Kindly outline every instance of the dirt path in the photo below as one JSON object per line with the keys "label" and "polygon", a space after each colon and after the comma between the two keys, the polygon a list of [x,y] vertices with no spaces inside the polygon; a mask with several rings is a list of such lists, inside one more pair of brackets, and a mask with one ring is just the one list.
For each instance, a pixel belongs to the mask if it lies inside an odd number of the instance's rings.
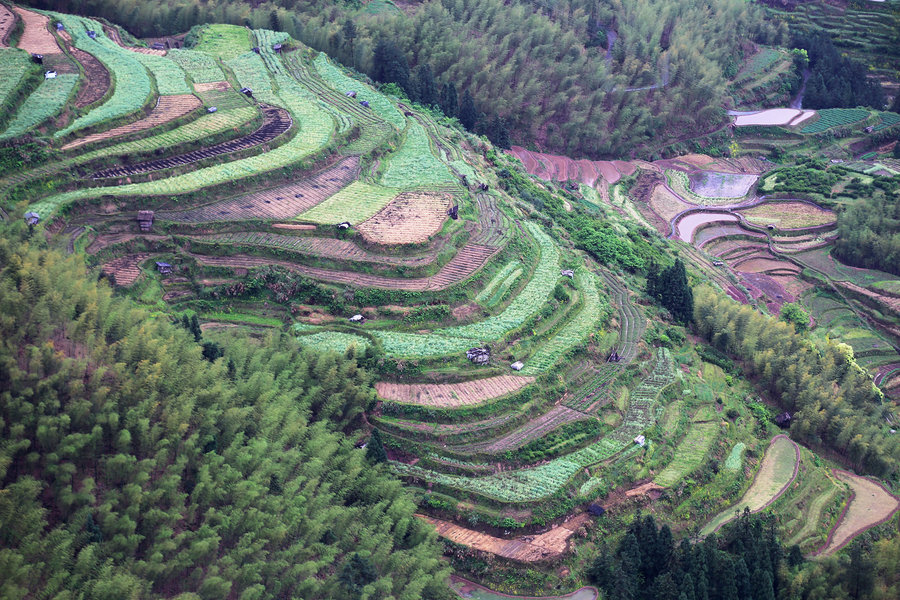
{"label": "dirt path", "polygon": [[13,10],[21,17],[24,23],[24,30],[17,47],[32,54],[50,55],[63,53],[49,29],[49,17],[15,6]]}
{"label": "dirt path", "polygon": [[438,534],[456,543],[520,562],[532,562],[553,559],[567,551],[569,539],[579,527],[590,519],[589,514],[583,513],[544,533],[532,536],[521,536],[515,539],[507,540],[462,527],[451,522],[420,515],[415,515],[437,527]]}
{"label": "dirt path", "polygon": [[[91,177],[95,179],[125,177],[189,164],[219,155],[232,153],[251,148],[267,143],[289,130],[294,123],[288,111],[281,108],[261,105],[264,121],[261,127],[251,134],[219,144],[172,157],[152,160],[130,165],[116,167],[95,172]],[[190,94],[185,96],[194,98],[199,106],[199,100]]]}
{"label": "dirt path", "polygon": [[835,477],[849,486],[853,493],[836,526],[830,533],[825,544],[815,555],[831,555],[846,545],[855,537],[866,530],[889,520],[900,508],[900,499],[890,493],[881,483],[841,470],[832,470]]}
{"label": "dirt path", "polygon": [[[65,151],[95,142],[146,130],[176,119],[187,114],[200,107],[202,103],[197,97],[191,94],[160,96],[156,107],[144,118],[129,124],[114,128],[107,131],[93,134],[73,141],[60,148]],[[94,99],[98,99],[104,94],[105,90]]]}
{"label": "dirt path", "polygon": [[589,418],[587,414],[559,404],[540,417],[530,420],[522,426],[498,438],[479,443],[465,445],[454,448],[462,452],[473,452],[489,454],[498,454],[511,450],[517,449],[536,439],[541,438],[559,427],[572,422]]}

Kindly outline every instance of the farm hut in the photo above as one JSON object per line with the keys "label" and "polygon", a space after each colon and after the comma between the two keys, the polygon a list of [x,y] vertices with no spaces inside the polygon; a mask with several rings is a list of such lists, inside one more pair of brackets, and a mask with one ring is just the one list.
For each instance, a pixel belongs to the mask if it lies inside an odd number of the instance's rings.
{"label": "farm hut", "polygon": [[254,53],[259,54],[260,54],[260,48],[258,47],[253,47],[252,50]]}
{"label": "farm hut", "polygon": [[790,412],[785,412],[780,414],[775,417],[775,422],[778,427],[785,429],[789,428],[792,420],[792,416]]}
{"label": "farm hut", "polygon": [[612,352],[609,356],[607,360],[607,362],[616,363],[620,362],[620,361],[622,357],[618,354],[617,349],[614,348]]}
{"label": "farm hut", "polygon": [[253,97],[252,89],[251,89],[247,87],[243,87],[239,92],[249,97]]}
{"label": "farm hut", "polygon": [[342,222],[337,225],[338,229],[343,230],[349,229],[351,227],[351,223],[344,221],[346,222]]}
{"label": "farm hut", "polygon": [[724,265],[724,262],[722,261],[714,261],[713,264],[713,266],[719,267]]}
{"label": "farm hut", "polygon": [[349,91],[344,94],[348,97],[352,98],[356,98],[357,94],[357,92],[355,91]]}
{"label": "farm hut", "polygon": [[58,22],[57,21],[56,26],[57,31],[63,31],[65,28],[62,22]]}
{"label": "farm hut", "polygon": [[569,277],[570,278],[574,278],[574,270],[568,269],[563,269],[565,270],[561,270],[561,276]]}
{"label": "farm hut", "polygon": [[41,54],[33,53],[35,54],[31,54],[31,58],[34,63],[39,64],[43,64],[43,55]]}
{"label": "farm hut", "polygon": [[413,115],[414,114],[410,111],[404,111],[404,116],[408,117],[412,117]]}
{"label": "farm hut", "polygon": [[513,370],[517,371],[521,371],[525,364],[521,361],[516,361],[510,365]]}
{"label": "farm hut", "polygon": [[481,191],[488,191],[489,187],[486,183],[479,183],[478,186]]}
{"label": "farm hut", "polygon": [[770,230],[775,230],[776,228],[774,224],[769,224],[768,226],[767,224],[767,229]]}
{"label": "farm hut", "polygon": [[164,262],[157,262],[155,263],[157,271],[161,274],[171,274],[174,270],[172,265],[168,263]]}
{"label": "farm hut", "polygon": [[52,70],[50,71],[45,72],[45,79],[55,79],[57,76],[57,72]]}
{"label": "farm hut", "polygon": [[162,50],[166,49],[166,45],[161,42],[156,42],[151,45],[152,49],[158,50]]}
{"label": "farm hut", "polygon": [[87,33],[88,36],[92,39],[96,39],[97,35],[96,31],[92,30],[88,30]]}
{"label": "farm hut", "polygon": [[360,324],[365,322],[365,317],[361,314],[356,314],[351,317],[348,320],[353,323],[360,323]]}
{"label": "farm hut", "polygon": [[361,101],[360,100],[360,105],[362,105],[364,107],[369,108],[369,102],[365,100]]}
{"label": "farm hut", "polygon": [[154,217],[154,211],[147,210],[143,210],[138,212],[137,220],[141,231],[146,232],[151,231]]}
{"label": "farm hut", "polygon": [[588,512],[594,516],[600,517],[604,515],[606,511],[603,507],[597,504],[590,504],[588,507]]}
{"label": "farm hut", "polygon": [[490,349],[487,347],[477,347],[469,349],[466,353],[467,359],[474,364],[479,365],[486,365],[490,360]]}
{"label": "farm hut", "polygon": [[217,112],[217,107],[213,106],[207,108],[207,112],[209,113],[213,113]]}
{"label": "farm hut", "polygon": [[865,133],[872,133],[874,130],[874,126],[866,126],[864,130]]}
{"label": "farm hut", "polygon": [[455,205],[448,209],[448,214],[453,220],[457,220],[458,218],[458,212],[459,206]]}
{"label": "farm hut", "polygon": [[277,53],[282,51],[283,46],[281,43],[277,43],[273,45],[273,50]]}
{"label": "farm hut", "polygon": [[646,443],[646,439],[644,435],[639,435],[634,438],[634,443],[641,447],[644,447]]}
{"label": "farm hut", "polygon": [[39,223],[40,219],[38,213],[34,212],[27,212],[24,216],[25,221],[29,226],[33,226]]}

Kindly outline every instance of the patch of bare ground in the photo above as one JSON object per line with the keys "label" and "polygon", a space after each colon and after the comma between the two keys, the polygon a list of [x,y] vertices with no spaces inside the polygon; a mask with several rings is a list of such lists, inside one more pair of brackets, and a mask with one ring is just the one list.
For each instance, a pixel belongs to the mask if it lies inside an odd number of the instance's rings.
{"label": "patch of bare ground", "polygon": [[451,197],[447,194],[424,192],[411,192],[398,195],[384,208],[356,228],[367,242],[383,245],[393,245],[423,243],[439,231],[448,217],[448,210],[451,204]]}
{"label": "patch of bare ground", "polygon": [[475,549],[520,562],[535,562],[556,558],[568,550],[570,537],[590,520],[590,515],[582,513],[557,526],[539,535],[528,535],[508,540],[462,527],[451,522],[422,515],[415,515],[434,525],[439,535],[459,544]]}
{"label": "patch of bare ground", "polygon": [[134,239],[161,240],[167,239],[167,236],[142,234],[127,232],[110,234],[100,236],[98,235],[86,249],[87,254],[92,255],[111,245],[127,242]]}
{"label": "patch of bare ground", "polygon": [[132,285],[141,275],[139,264],[151,256],[151,253],[138,253],[124,256],[113,260],[105,264],[101,268],[103,273],[109,277],[113,277],[116,285],[126,287]]}
{"label": "patch of bare ground", "polygon": [[274,223],[270,226],[277,229],[294,230],[303,230],[307,231],[314,230],[318,227],[312,224],[284,223]]}
{"label": "patch of bare ground", "polygon": [[219,81],[217,82],[197,83],[193,84],[196,92],[202,92],[218,90],[219,91],[226,91],[231,88],[229,81]]}
{"label": "patch of bare ground", "polygon": [[515,450],[534,440],[542,437],[563,425],[588,418],[587,414],[561,405],[557,405],[542,416],[531,420],[522,426],[506,434],[499,438],[482,442],[459,447],[460,450],[467,452],[476,452],[490,454],[498,454],[510,450]]}
{"label": "patch of bare ground", "polygon": [[18,43],[18,48],[33,54],[51,55],[58,54],[62,52],[55,38],[49,29],[49,18],[43,15],[16,6],[12,9],[21,17],[24,23],[24,31]]}
{"label": "patch of bare ground", "polygon": [[75,98],[75,107],[82,108],[100,100],[107,92],[111,84],[110,74],[100,61],[92,55],[70,45],[69,52],[82,66],[85,72],[85,76]]}
{"label": "patch of bare ground", "polygon": [[861,533],[890,519],[900,508],[900,500],[885,489],[883,485],[870,479],[842,470],[832,470],[835,477],[849,486],[853,493],[836,526],[830,533],[824,546],[815,554],[822,555],[832,554],[844,546]]}
{"label": "patch of bare ground", "polygon": [[[157,214],[158,218],[170,221],[190,223],[216,222],[255,219],[291,219],[325,200],[356,179],[359,169],[359,158],[355,156],[347,157],[309,177],[289,184],[217,202],[191,209],[179,211],[162,211]],[[282,223],[282,229],[315,229],[314,225],[288,227]]]}
{"label": "patch of bare ground", "polygon": [[64,145],[61,149],[65,151],[95,142],[146,130],[179,118],[200,107],[202,103],[197,97],[191,94],[183,94],[179,95],[160,96],[157,105],[146,117],[135,122],[81,138]]}
{"label": "patch of bare ground", "polygon": [[483,379],[457,383],[437,384],[402,384],[378,381],[375,385],[377,393],[384,399],[402,403],[451,408],[474,405],[515,392],[534,381],[533,377],[504,375]]}

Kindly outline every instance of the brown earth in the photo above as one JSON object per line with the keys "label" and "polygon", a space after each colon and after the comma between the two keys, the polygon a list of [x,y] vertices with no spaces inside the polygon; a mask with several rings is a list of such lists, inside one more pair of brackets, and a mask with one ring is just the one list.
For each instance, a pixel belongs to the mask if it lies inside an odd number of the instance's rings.
{"label": "brown earth", "polygon": [[49,29],[49,18],[43,15],[16,6],[12,9],[21,17],[24,23],[24,30],[17,47],[32,54],[50,55],[63,53]]}
{"label": "brown earth", "polygon": [[141,131],[152,128],[176,119],[189,113],[201,106],[200,100],[192,94],[182,94],[180,95],[160,96],[157,105],[146,117],[135,122],[81,138],[64,145],[61,149],[65,151],[95,142]]}
{"label": "brown earth", "polygon": [[834,529],[830,532],[824,547],[815,554],[831,555],[844,546],[862,532],[888,520],[900,509],[900,499],[888,492],[881,483],[841,470],[832,470],[835,477],[850,486],[853,495]]}
{"label": "brown earth", "polygon": [[152,255],[149,253],[139,253],[125,256],[115,259],[105,264],[101,268],[103,273],[114,276],[116,285],[126,287],[134,283],[141,275],[139,264]]}
{"label": "brown earth", "polygon": [[196,92],[215,91],[227,91],[231,87],[228,81],[220,81],[219,82],[197,83],[194,84],[194,88]]}
{"label": "brown earth", "polygon": [[567,551],[569,538],[583,525],[591,519],[587,513],[582,513],[557,526],[544,533],[537,535],[523,536],[510,540],[503,539],[459,526],[451,522],[420,515],[415,515],[434,525],[439,535],[459,544],[521,562],[534,562],[556,558]]}
{"label": "brown earth", "polygon": [[444,407],[455,407],[476,405],[488,400],[500,397],[516,391],[533,382],[535,378],[510,375],[503,375],[490,378],[450,384],[401,384],[386,382],[378,382],[374,385],[380,397],[402,403]]}
{"label": "brown earth", "polygon": [[426,192],[409,192],[398,195],[384,208],[356,228],[367,242],[383,245],[392,245],[422,243],[427,241],[433,235],[440,231],[448,216],[447,212],[451,205],[450,195]]}

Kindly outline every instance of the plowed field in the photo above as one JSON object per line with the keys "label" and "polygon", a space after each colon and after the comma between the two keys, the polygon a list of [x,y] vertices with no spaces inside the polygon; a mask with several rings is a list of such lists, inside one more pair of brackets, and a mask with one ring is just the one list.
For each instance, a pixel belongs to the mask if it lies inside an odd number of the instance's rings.
{"label": "plowed field", "polygon": [[110,76],[108,71],[99,60],[92,55],[70,45],[69,51],[82,66],[85,72],[85,78],[76,95],[75,104],[79,109],[99,101],[107,92],[111,84]]}
{"label": "plowed field", "polygon": [[563,425],[588,418],[584,412],[574,410],[565,406],[558,405],[543,415],[508,433],[497,439],[475,444],[471,444],[458,448],[465,452],[476,452],[490,454],[499,454],[511,450],[517,449],[536,439],[540,438]]}
{"label": "plowed field", "polygon": [[444,221],[448,218],[447,211],[452,203],[449,195],[423,192],[410,192],[398,195],[383,209],[371,218],[356,227],[366,241],[373,243],[387,245],[409,244],[426,242],[431,236],[440,231]]}
{"label": "plowed field", "polygon": [[201,103],[197,97],[191,94],[181,94],[183,95],[160,96],[157,106],[152,110],[148,116],[135,122],[103,132],[90,135],[73,141],[63,146],[61,150],[68,150],[99,141],[130,134],[152,128],[176,119],[189,113],[199,107]]}
{"label": "plowed field", "polygon": [[49,30],[49,17],[15,6],[14,9],[24,21],[24,31],[18,43],[19,48],[33,54],[40,54],[45,55],[60,54],[62,51],[58,45],[55,38]]}
{"label": "plowed field", "polygon": [[457,543],[479,550],[492,553],[508,559],[524,562],[533,562],[555,558],[566,551],[568,539],[590,517],[586,514],[581,514],[558,526],[542,534],[533,536],[523,536],[510,540],[506,540],[461,527],[451,522],[420,515],[416,516],[434,525],[437,529],[439,535]]}
{"label": "plowed field", "polygon": [[[315,206],[334,194],[354,180],[358,174],[359,158],[354,156],[345,158],[311,177],[291,184],[215,203],[189,210],[160,212],[157,216],[162,219],[178,222],[197,223],[257,219],[290,219]],[[303,226],[308,229],[315,226]]]}
{"label": "plowed field", "polygon": [[451,408],[474,405],[515,392],[534,381],[533,377],[504,375],[485,379],[449,384],[400,384],[385,382],[375,383],[376,390],[382,398],[402,403]]}
{"label": "plowed field", "polygon": [[135,282],[141,275],[139,264],[151,255],[148,253],[139,253],[125,256],[115,259],[107,263],[102,266],[102,271],[108,275],[114,275],[116,286],[129,286]]}
{"label": "plowed field", "polygon": [[833,471],[836,478],[849,485],[854,494],[841,518],[835,528],[829,535],[826,545],[818,554],[832,554],[847,544],[857,535],[889,519],[900,507],[900,500],[888,492],[882,485],[871,480],[842,470]]}

